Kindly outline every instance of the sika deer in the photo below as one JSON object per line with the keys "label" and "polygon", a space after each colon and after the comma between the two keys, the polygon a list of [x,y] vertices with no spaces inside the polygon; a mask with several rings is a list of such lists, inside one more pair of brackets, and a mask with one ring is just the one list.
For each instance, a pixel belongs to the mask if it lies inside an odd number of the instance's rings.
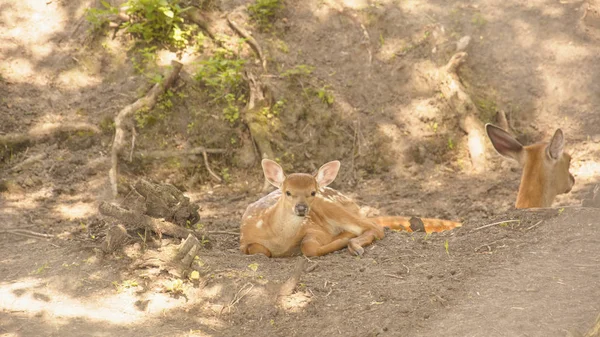
{"label": "sika deer", "polygon": [[[347,247],[352,254],[361,255],[364,251],[363,247],[384,236],[383,227],[410,230],[409,218],[403,217],[383,217],[370,219],[360,215],[358,205],[338,191],[327,187],[336,177],[340,167],[340,161],[334,161],[324,164],[315,175],[297,173],[286,175],[281,167],[274,161],[263,159],[262,166],[266,179],[278,189],[248,206],[243,216],[241,228],[240,249],[245,254],[254,254],[261,253],[269,257],[282,257],[303,254],[307,256],[320,256]],[[422,219],[427,232],[447,230],[462,225],[456,222],[434,219]]]}
{"label": "sika deer", "polygon": [[570,192],[575,182],[574,177],[569,171],[571,156],[563,151],[564,147],[564,137],[561,129],[557,129],[549,143],[538,143],[528,146],[524,146],[507,132],[500,128],[491,124],[486,124],[486,131],[496,151],[503,156],[518,161],[523,170],[515,208],[524,208],[550,207],[557,195]]}

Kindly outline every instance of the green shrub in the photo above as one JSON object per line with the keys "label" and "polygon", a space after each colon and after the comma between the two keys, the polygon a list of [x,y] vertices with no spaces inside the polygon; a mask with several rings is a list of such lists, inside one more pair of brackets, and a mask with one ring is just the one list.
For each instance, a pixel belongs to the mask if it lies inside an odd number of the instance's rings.
{"label": "green shrub", "polygon": [[261,29],[266,30],[270,29],[277,13],[279,9],[283,8],[283,4],[281,0],[256,0],[256,2],[248,7],[248,10],[252,19],[256,22]]}

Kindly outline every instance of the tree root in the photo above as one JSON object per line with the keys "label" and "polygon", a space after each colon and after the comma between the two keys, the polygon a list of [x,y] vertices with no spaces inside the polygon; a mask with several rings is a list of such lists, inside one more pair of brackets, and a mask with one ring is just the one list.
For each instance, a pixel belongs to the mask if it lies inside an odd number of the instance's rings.
{"label": "tree root", "polygon": [[190,235],[195,235],[194,231],[184,228],[169,222],[162,219],[157,219],[122,208],[121,207],[104,202],[102,202],[99,207],[100,213],[104,215],[112,217],[127,225],[142,229],[149,229],[156,233],[161,235],[164,234],[178,238],[186,238]]}
{"label": "tree root", "polygon": [[478,109],[466,91],[460,80],[458,73],[458,69],[466,60],[467,52],[460,52],[453,55],[448,64],[439,71],[440,89],[450,106],[456,113],[459,119],[459,126],[467,135],[467,142],[473,170],[478,173],[486,170],[486,158],[489,151],[489,146],[486,141],[486,133],[483,123],[476,117],[479,114]]}
{"label": "tree root", "polygon": [[171,87],[177,78],[183,65],[176,61],[172,61],[172,72],[162,81],[154,85],[150,90],[145,97],[139,99],[135,102],[122,109],[115,118],[115,135],[111,153],[111,168],[109,171],[109,176],[113,198],[116,198],[118,194],[117,184],[118,170],[118,154],[121,151],[125,144],[125,132],[124,127],[130,117],[137,111],[143,108],[152,109],[157,102],[159,98],[167,89]]}
{"label": "tree root", "polygon": [[263,55],[262,50],[260,46],[256,40],[251,36],[249,32],[242,28],[230,18],[231,14],[227,14],[227,19],[228,23],[233,30],[238,34],[245,39],[245,40],[255,52],[261,63],[263,71],[267,72],[267,63],[266,59]]}

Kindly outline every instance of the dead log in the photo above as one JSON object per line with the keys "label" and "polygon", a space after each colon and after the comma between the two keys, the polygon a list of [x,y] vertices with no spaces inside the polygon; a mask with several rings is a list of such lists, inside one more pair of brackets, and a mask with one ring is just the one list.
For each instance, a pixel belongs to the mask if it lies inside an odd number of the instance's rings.
{"label": "dead log", "polygon": [[180,226],[190,226],[196,224],[200,218],[198,212],[198,205],[190,203],[189,198],[183,195],[181,191],[174,186],[169,184],[156,184],[140,179],[134,186],[135,191],[145,198],[145,214],[155,218],[163,218],[167,221],[174,223]]}
{"label": "dead log", "polygon": [[145,97],[139,99],[135,102],[122,109],[115,118],[115,135],[112,147],[111,156],[111,168],[109,171],[109,177],[111,185],[113,199],[118,195],[117,183],[118,179],[118,156],[125,144],[125,130],[124,126],[135,112],[141,109],[152,109],[157,102],[159,98],[167,89],[171,87],[177,78],[183,65],[176,61],[172,61],[172,70],[164,80],[154,85],[150,90]]}
{"label": "dead log", "polygon": [[129,238],[127,231],[123,225],[116,225],[108,229],[105,239],[101,245],[100,249],[105,253],[111,253],[115,251],[120,249],[126,243]]}
{"label": "dead log", "polygon": [[106,202],[101,202],[99,206],[99,210],[101,214],[112,217],[120,221],[127,226],[131,226],[142,229],[148,229],[158,234],[164,234],[178,238],[186,238],[190,235],[204,235],[200,233],[197,234],[193,231],[161,219],[157,219],[125,209],[115,205],[110,204]]}
{"label": "dead log", "polygon": [[458,74],[458,69],[466,60],[467,56],[467,52],[459,52],[454,55],[446,65],[439,72],[440,90],[450,106],[456,114],[459,120],[459,126],[467,135],[467,144],[473,170],[478,173],[486,170],[486,158],[489,151],[489,147],[486,136],[484,125],[478,118],[479,112],[477,107],[474,103],[462,84]]}

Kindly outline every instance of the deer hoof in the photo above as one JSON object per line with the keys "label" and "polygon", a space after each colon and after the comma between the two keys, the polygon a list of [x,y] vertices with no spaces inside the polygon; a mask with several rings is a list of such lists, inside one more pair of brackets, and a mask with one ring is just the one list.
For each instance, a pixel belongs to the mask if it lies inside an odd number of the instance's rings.
{"label": "deer hoof", "polygon": [[359,244],[352,241],[350,241],[348,245],[348,249],[350,252],[352,254],[356,256],[362,256],[364,252],[364,248]]}

